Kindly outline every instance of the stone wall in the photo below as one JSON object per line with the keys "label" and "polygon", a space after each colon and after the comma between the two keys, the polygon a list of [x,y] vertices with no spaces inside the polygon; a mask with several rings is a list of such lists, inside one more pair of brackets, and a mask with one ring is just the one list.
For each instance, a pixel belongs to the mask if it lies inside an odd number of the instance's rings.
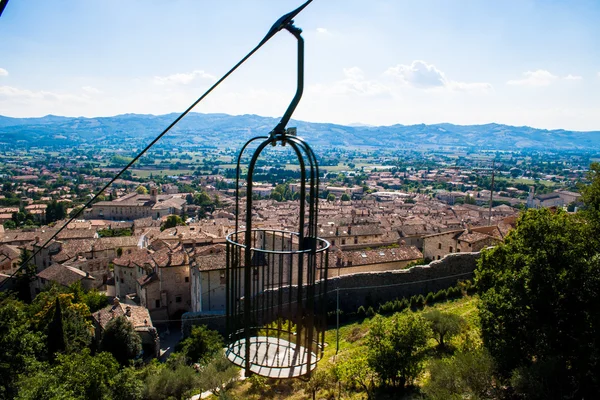
{"label": "stone wall", "polygon": [[429,265],[415,266],[405,270],[361,273],[331,278],[327,281],[328,303],[328,309],[335,310],[336,298],[336,290],[339,286],[340,309],[346,312],[354,312],[362,305],[366,307],[370,305],[374,306],[398,298],[421,294],[425,295],[429,292],[433,292],[453,286],[460,280],[472,279],[479,253],[452,253],[438,261],[431,262]]}
{"label": "stone wall", "polygon": [[[359,273],[337,277],[332,277],[327,280],[327,305],[328,311],[335,311],[338,287],[339,293],[340,309],[346,313],[356,312],[359,306],[371,306],[376,307],[380,304],[394,299],[433,292],[456,285],[458,281],[472,279],[480,253],[458,253],[450,254],[438,261],[431,262],[429,265],[415,266],[408,269],[376,272]],[[199,324],[206,324],[209,328],[223,332],[225,325],[225,318],[208,313],[186,313],[182,319],[182,328],[184,335],[191,330],[191,326]],[[296,288],[292,287],[292,297],[296,298]],[[288,298],[287,287],[282,298]],[[275,295],[274,291],[270,291],[267,296]],[[320,281],[316,286],[316,293],[319,289]]]}

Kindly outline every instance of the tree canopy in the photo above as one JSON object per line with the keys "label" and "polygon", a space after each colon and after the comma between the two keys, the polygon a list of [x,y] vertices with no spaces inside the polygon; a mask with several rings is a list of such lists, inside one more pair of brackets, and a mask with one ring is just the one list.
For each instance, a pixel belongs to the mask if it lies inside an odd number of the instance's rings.
{"label": "tree canopy", "polygon": [[111,353],[121,365],[125,365],[132,359],[136,357],[140,354],[142,347],[140,336],[135,331],[133,326],[125,316],[119,316],[108,322],[103,333],[100,345],[101,350]]}
{"label": "tree canopy", "polygon": [[410,385],[419,374],[423,367],[422,363],[424,356],[424,351],[430,331],[428,323],[422,316],[408,311],[404,311],[386,319],[378,315],[373,318],[366,341],[369,352],[367,357],[368,363],[384,384],[400,388]]}
{"label": "tree canopy", "polygon": [[519,219],[516,228],[508,235],[503,243],[482,253],[476,273],[476,283],[481,293],[480,314],[483,340],[498,365],[499,371],[505,376],[517,374],[539,380],[554,394],[576,393],[577,398],[591,398],[600,391],[600,295],[600,257],[591,231],[592,227],[577,214],[569,214],[560,210],[539,209],[526,211]]}
{"label": "tree canopy", "polygon": [[192,327],[190,336],[180,342],[177,346],[177,351],[181,351],[189,361],[193,363],[204,361],[214,356],[224,346],[223,339],[219,333],[209,329],[204,325]]}

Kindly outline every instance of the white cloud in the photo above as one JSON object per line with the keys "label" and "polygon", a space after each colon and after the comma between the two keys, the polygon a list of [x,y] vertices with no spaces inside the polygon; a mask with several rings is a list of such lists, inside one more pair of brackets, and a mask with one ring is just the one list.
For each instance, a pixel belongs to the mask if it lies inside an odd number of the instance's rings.
{"label": "white cloud", "polygon": [[8,76],[8,71],[6,69],[0,68],[0,76]]}
{"label": "white cloud", "polygon": [[22,89],[9,86],[0,86],[0,100],[12,100],[24,102],[31,101],[41,101],[57,103],[64,102],[85,102],[88,100],[87,96],[81,96],[70,94],[49,92],[47,91],[33,91],[26,89]]}
{"label": "white cloud", "polygon": [[102,92],[102,91],[94,87],[88,86],[83,86],[82,89],[85,92],[91,94],[101,94]]}
{"label": "white cloud", "polygon": [[320,28],[316,28],[317,33],[322,34],[329,34],[329,32],[326,28],[318,27]]}
{"label": "white cloud", "polygon": [[582,76],[575,75],[569,74],[563,78],[566,80],[572,80],[576,81],[577,80],[581,80],[583,79]]}
{"label": "white cloud", "polygon": [[328,84],[318,84],[310,86],[309,90],[320,94],[331,95],[347,95],[351,94],[363,96],[373,96],[386,95],[390,93],[390,89],[386,86],[376,81],[366,79],[363,71],[357,67],[352,67],[348,68],[344,68],[343,71],[344,79]]}
{"label": "white cloud", "polygon": [[188,84],[198,78],[207,80],[211,81],[215,81],[216,79],[214,76],[202,70],[195,70],[189,73],[178,73],[163,77],[157,76],[154,77],[154,83],[159,85],[172,84]]}
{"label": "white cloud", "polygon": [[390,67],[385,71],[384,75],[391,76],[399,80],[404,85],[422,89],[446,89],[454,91],[465,91],[484,92],[493,91],[493,85],[483,82],[462,82],[449,80],[446,76],[444,72],[440,70],[433,65],[421,60],[415,60],[409,65],[400,64],[394,67]]}
{"label": "white cloud", "polygon": [[480,82],[474,82],[470,83],[462,82],[451,81],[446,83],[446,88],[456,91],[469,92],[489,92],[493,91],[493,87],[490,83]]}
{"label": "white cloud", "polygon": [[409,65],[400,64],[394,67],[388,68],[385,73],[398,79],[402,82],[411,86],[419,88],[428,88],[441,86],[445,86],[447,81],[443,72],[439,70],[433,65],[420,60],[415,60]]}
{"label": "white cloud", "polygon": [[528,86],[548,86],[559,78],[555,75],[554,75],[548,71],[539,69],[535,71],[528,71],[523,74],[525,78],[516,80],[510,80],[506,83],[509,85]]}

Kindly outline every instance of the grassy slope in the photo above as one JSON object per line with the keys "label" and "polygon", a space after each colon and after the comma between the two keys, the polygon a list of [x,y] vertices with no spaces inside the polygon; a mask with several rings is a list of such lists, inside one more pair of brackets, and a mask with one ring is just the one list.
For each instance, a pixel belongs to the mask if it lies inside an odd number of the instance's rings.
{"label": "grassy slope", "polygon": [[[462,347],[468,341],[477,346],[481,343],[477,306],[478,296],[468,296],[458,299],[436,304],[430,307],[427,306],[422,310],[416,312],[422,313],[435,309],[460,315],[468,322],[468,328],[463,334],[452,339],[449,347]],[[250,383],[246,382],[239,383],[231,392],[236,398],[253,400],[254,399],[295,400],[306,399],[307,395],[300,388],[298,380],[284,380],[270,386],[270,390],[260,393],[250,393]],[[362,348],[366,351],[364,343],[364,337],[368,331],[368,325],[369,319],[366,319],[340,326],[339,356],[347,351]],[[323,359],[319,363],[319,368],[325,368],[336,360],[336,330],[334,326],[326,332],[326,346]],[[428,348],[429,359],[441,357],[436,348],[437,344],[434,339],[429,339]],[[356,393],[344,398],[359,399],[367,398],[361,393]]]}

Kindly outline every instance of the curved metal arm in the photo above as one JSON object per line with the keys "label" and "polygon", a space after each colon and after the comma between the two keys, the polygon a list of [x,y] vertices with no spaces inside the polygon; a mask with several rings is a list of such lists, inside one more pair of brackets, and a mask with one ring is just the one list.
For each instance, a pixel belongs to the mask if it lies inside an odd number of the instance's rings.
{"label": "curved metal arm", "polygon": [[298,44],[297,57],[297,90],[295,95],[279,123],[277,125],[271,132],[271,136],[281,135],[285,135],[286,131],[286,127],[301,98],[303,93],[304,77],[304,41],[301,35],[302,30],[294,26],[291,20],[285,27],[297,40]]}

